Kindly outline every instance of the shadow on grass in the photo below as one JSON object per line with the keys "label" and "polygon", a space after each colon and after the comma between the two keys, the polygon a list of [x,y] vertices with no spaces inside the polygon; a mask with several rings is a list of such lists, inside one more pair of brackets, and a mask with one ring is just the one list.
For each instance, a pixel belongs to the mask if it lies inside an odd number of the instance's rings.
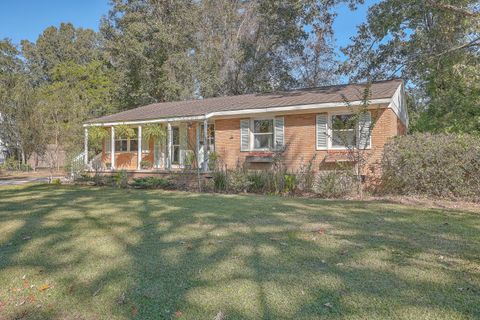
{"label": "shadow on grass", "polygon": [[[406,318],[425,317],[460,318],[479,317],[480,233],[478,215],[454,211],[429,210],[375,202],[305,200],[288,198],[253,196],[236,196],[61,186],[34,185],[0,190],[0,261],[0,302],[4,301],[3,312],[10,318],[127,318],[150,319],[166,318],[211,319],[220,311],[230,319],[309,319],[322,317],[343,318]],[[43,292],[33,289],[24,289],[15,294],[10,290],[23,285],[22,273],[30,283],[48,283],[52,288]],[[36,302],[27,300],[32,293]]]}

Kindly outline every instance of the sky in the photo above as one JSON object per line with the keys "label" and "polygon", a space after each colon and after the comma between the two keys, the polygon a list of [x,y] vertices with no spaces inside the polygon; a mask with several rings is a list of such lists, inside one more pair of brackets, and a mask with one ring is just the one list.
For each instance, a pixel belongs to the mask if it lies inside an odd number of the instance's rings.
{"label": "sky", "polygon": [[[71,22],[75,27],[92,28],[90,29],[98,30],[101,17],[107,14],[109,7],[108,0],[0,0],[0,39],[6,38],[10,38],[14,43],[19,44],[21,40],[26,39],[34,42],[46,27],[53,25],[58,27],[61,22]],[[338,16],[334,24],[336,42],[338,46],[344,46],[348,44],[349,38],[355,34],[356,30],[356,26],[363,22],[365,19],[368,6],[379,0],[365,0],[366,4],[361,6],[354,12],[350,11],[347,6],[340,6],[338,12]]]}

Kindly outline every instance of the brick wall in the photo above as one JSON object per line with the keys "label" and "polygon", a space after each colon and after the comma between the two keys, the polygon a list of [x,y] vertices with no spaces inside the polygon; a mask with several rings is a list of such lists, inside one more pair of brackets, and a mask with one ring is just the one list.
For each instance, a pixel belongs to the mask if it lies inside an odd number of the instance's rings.
{"label": "brick wall", "polygon": [[[316,151],[316,114],[311,113],[309,114],[296,114],[284,115],[285,123],[285,141],[287,148],[284,154],[284,162],[289,170],[298,170],[302,163],[305,164],[314,158],[314,166],[315,170],[331,168],[332,162],[346,160],[347,156],[345,151]],[[246,156],[270,155],[268,152],[240,152],[240,122],[241,118],[233,119],[221,119],[215,121],[215,132],[216,136],[215,149],[225,165],[229,168],[235,168],[237,163],[244,163]],[[397,117],[391,109],[385,108],[372,109],[372,118],[376,123],[372,132],[372,147],[369,156],[369,163],[372,167],[381,160],[384,145],[392,136],[405,133],[397,122]],[[260,164],[248,164],[251,168],[255,169],[268,168],[269,164]]]}
{"label": "brick wall", "polygon": [[[115,151],[115,165],[116,169],[133,170],[137,169],[138,158],[137,157],[138,152],[121,152]],[[153,150],[154,147],[152,138],[149,142],[149,147],[150,153],[142,153],[142,161],[149,161],[153,165],[154,161],[154,157]],[[105,147],[105,140],[103,146],[102,157],[102,161],[104,164],[111,163],[111,156],[110,152],[106,152]]]}

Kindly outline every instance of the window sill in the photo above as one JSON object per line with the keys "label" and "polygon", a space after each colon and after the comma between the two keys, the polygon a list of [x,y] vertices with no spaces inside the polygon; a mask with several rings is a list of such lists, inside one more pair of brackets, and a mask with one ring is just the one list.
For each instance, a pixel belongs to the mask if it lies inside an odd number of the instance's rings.
{"label": "window sill", "polygon": [[[354,149],[348,148],[335,147],[331,147],[329,148],[316,148],[316,151],[343,151],[347,152],[352,150]],[[370,147],[366,147],[368,148],[362,149],[355,148],[355,150],[369,150],[373,149]]]}
{"label": "window sill", "polygon": [[245,160],[248,163],[272,163],[273,161],[273,157],[271,156],[258,156],[250,155],[252,156],[247,156]]}

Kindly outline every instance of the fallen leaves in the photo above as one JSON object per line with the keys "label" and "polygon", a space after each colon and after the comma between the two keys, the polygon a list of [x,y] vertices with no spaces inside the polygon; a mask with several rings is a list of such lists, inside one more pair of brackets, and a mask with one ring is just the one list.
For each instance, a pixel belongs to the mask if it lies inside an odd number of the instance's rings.
{"label": "fallen leaves", "polygon": [[330,309],[334,308],[333,307],[333,305],[329,302],[328,302],[324,304],[324,306]]}
{"label": "fallen leaves", "polygon": [[225,314],[221,311],[219,311],[216,316],[215,316],[213,320],[226,320],[226,318]]}
{"label": "fallen leaves", "polygon": [[134,317],[138,315],[138,308],[136,306],[132,306],[131,309],[131,315]]}
{"label": "fallen leaves", "polygon": [[45,284],[41,285],[38,289],[38,291],[42,292],[48,289],[50,289],[50,285],[48,284]]}
{"label": "fallen leaves", "polygon": [[179,311],[176,311],[175,313],[175,317],[178,318],[182,317],[183,316],[183,312]]}

